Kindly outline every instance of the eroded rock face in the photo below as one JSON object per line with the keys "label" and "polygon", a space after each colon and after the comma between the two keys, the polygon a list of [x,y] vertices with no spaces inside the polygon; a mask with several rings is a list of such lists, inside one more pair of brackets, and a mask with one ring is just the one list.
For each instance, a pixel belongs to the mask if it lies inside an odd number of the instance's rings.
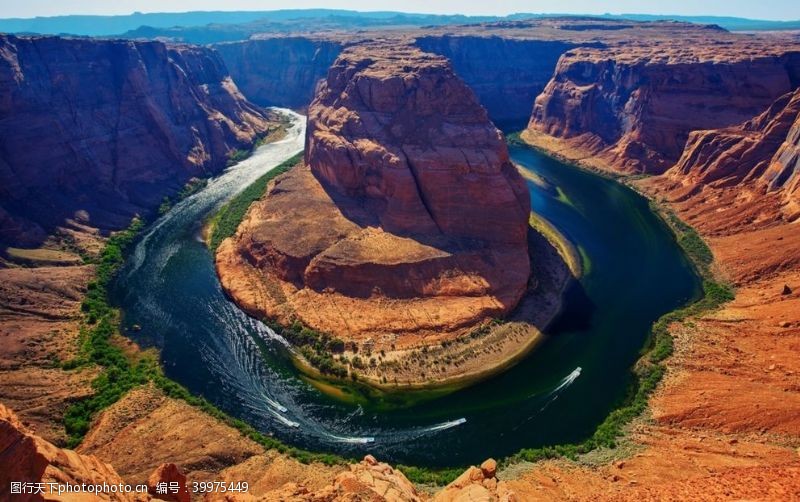
{"label": "eroded rock face", "polygon": [[104,230],[124,227],[133,215],[155,208],[164,196],[176,192],[190,177],[211,175],[225,166],[228,154],[235,148],[245,148],[270,127],[265,112],[246,101],[235,86],[219,56],[212,50],[187,46],[169,46],[158,42],[70,39],[51,37],[0,36],[0,201],[0,240],[18,242],[33,241],[69,218]]}
{"label": "eroded rock face", "polygon": [[662,178],[653,182],[669,193],[669,198],[682,204],[697,220],[702,229],[710,233],[728,233],[746,228],[759,228],[782,222],[792,222],[800,216],[800,89],[782,96],[760,115],[742,124],[727,128],[691,132],[681,159]]}
{"label": "eroded rock face", "polygon": [[220,54],[236,83],[248,99],[263,106],[278,106],[296,109],[305,109],[313,98],[317,83],[325,77],[328,69],[342,50],[343,43],[339,41],[320,39],[309,37],[275,37],[220,44],[213,46]]}
{"label": "eroded rock face", "polygon": [[[253,205],[234,240],[222,244],[216,260],[224,288],[250,313],[289,322],[297,318],[310,327],[350,340],[367,340],[386,347],[407,345],[425,335],[440,339],[460,334],[492,316],[509,313],[525,292],[531,267],[526,246],[530,205],[526,184],[510,162],[503,138],[467,86],[455,76],[445,59],[409,47],[366,45],[347,49],[335,63],[310,108],[305,165],[277,179],[262,200]],[[248,266],[261,272],[256,282]]]}
{"label": "eroded rock face", "polygon": [[[58,492],[50,494],[50,482],[60,485],[103,484],[119,486],[123,481],[111,465],[102,462],[92,456],[80,455],[71,450],[61,449],[30,433],[11,410],[0,404],[0,473],[0,497],[4,500],[40,500],[39,495],[11,495],[11,482],[44,483],[42,497],[47,500],[62,500],[70,496],[69,500],[97,500],[94,496],[88,493],[57,496]],[[105,494],[107,500],[123,502],[137,500],[136,493],[109,492]],[[148,500],[147,494],[140,495],[138,500]]]}
{"label": "eroded rock face", "polygon": [[[427,52],[443,55],[449,59],[455,71],[475,93],[482,104],[495,122],[527,123],[535,99],[549,81],[559,58],[564,52],[577,46],[580,42],[568,40],[527,40],[501,36],[457,35],[444,34],[421,36],[414,43]],[[583,42],[587,45],[597,45],[597,42]]]}
{"label": "eroded rock face", "polygon": [[770,46],[768,41],[747,41],[736,39],[725,45],[708,42],[680,46],[664,42],[634,47],[608,49],[578,49],[567,52],[560,60],[552,79],[536,101],[528,130],[571,141],[571,148],[584,151],[584,156],[599,157],[608,169],[626,172],[662,173],[678,160],[691,130],[725,127],[741,123],[761,112],[778,97],[800,84],[800,53],[797,46]]}
{"label": "eroded rock face", "polygon": [[724,187],[752,181],[762,185],[770,192],[782,192],[788,202],[797,210],[798,194],[800,187],[800,89],[780,97],[765,112],[741,125],[725,129],[698,131],[691,133],[683,154],[675,166],[666,174],[687,184],[708,185]]}
{"label": "eroded rock face", "polygon": [[306,161],[314,174],[327,188],[348,197],[362,199],[386,231],[404,235],[442,235],[459,238],[471,238],[500,243],[523,243],[527,234],[527,220],[530,209],[529,195],[524,182],[511,163],[502,135],[491,123],[472,92],[453,72],[445,59],[408,48],[390,50],[367,45],[346,51],[333,66],[310,108],[306,147]]}

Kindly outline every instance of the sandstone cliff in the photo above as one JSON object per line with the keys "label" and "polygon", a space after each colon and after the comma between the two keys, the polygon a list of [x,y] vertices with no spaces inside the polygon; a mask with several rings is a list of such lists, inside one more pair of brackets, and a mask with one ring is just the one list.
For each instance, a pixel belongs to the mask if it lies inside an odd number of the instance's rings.
{"label": "sandstone cliff", "polygon": [[236,82],[247,98],[258,104],[306,109],[312,99],[317,83],[325,77],[328,68],[344,47],[369,40],[382,39],[399,45],[413,43],[424,51],[447,57],[456,72],[473,91],[496,123],[519,125],[527,122],[535,99],[551,78],[559,58],[564,52],[577,47],[602,47],[628,44],[633,39],[664,40],[731,37],[718,27],[672,22],[639,22],[582,18],[550,18],[475,24],[467,26],[349,32],[326,32],[281,36],[259,35],[249,40],[217,44],[213,47],[219,51]]}
{"label": "sandstone cliff", "polygon": [[671,42],[643,43],[637,46],[606,49],[575,49],[564,54],[558,64],[553,77],[535,103],[528,130],[528,140],[551,148],[547,137],[566,140],[564,155],[600,168],[625,172],[661,173],[677,162],[691,130],[725,127],[740,123],[759,113],[778,97],[800,84],[800,46],[763,39],[750,40],[736,38],[728,41],[700,41],[696,45]]}
{"label": "sandstone cliff", "polygon": [[414,42],[424,51],[442,55],[449,59],[455,71],[475,93],[494,121],[515,123],[527,122],[535,99],[549,81],[559,58],[564,52],[577,46],[578,42],[566,40],[526,40],[509,37],[469,35],[461,36],[444,34],[421,36]]}
{"label": "sandstone cliff", "polygon": [[213,46],[220,54],[236,83],[248,99],[262,106],[278,106],[304,110],[312,100],[316,86],[325,76],[328,69],[342,50],[343,42],[312,37],[275,37],[220,44]]}
{"label": "sandstone cliff", "polygon": [[190,177],[214,174],[225,166],[228,154],[234,149],[247,147],[270,126],[265,112],[246,101],[239,92],[218,55],[211,50],[187,46],[170,46],[155,42],[105,41],[43,37],[0,36],[0,226],[0,241],[35,241],[67,219],[106,229],[125,227],[132,215],[155,208],[164,196],[176,192]]}
{"label": "sandstone cliff", "polygon": [[[765,209],[761,209],[761,219],[750,223],[772,223],[778,215],[791,222],[800,216],[800,88],[779,98],[762,114],[740,125],[724,129],[691,132],[682,156],[674,167],[666,173],[667,177],[676,182],[675,193],[682,189],[684,198],[700,197],[705,193],[730,189],[737,190],[739,201],[732,204],[740,209],[747,203],[765,202],[772,198],[778,198],[772,209],[779,210],[772,219],[766,218]],[[748,192],[753,195],[745,197]]]}
{"label": "sandstone cliff", "polygon": [[349,48],[336,60],[310,108],[305,164],[278,178],[249,212],[234,238],[223,243],[216,258],[223,286],[249,313],[275,318],[287,325],[295,318],[310,327],[377,350],[412,349],[424,339],[427,345],[460,335],[493,317],[509,314],[526,291],[530,272],[528,249],[529,195],[524,181],[510,162],[503,138],[467,86],[456,77],[446,60],[411,47],[370,44]]}

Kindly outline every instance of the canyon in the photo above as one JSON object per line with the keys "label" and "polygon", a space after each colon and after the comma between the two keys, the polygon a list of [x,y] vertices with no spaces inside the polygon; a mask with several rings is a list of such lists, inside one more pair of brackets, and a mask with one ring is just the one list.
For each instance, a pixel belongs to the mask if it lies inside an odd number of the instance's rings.
{"label": "canyon", "polygon": [[249,148],[259,138],[277,127],[277,122],[241,95],[216,51],[191,46],[167,45],[158,42],[102,41],[0,35],[0,86],[3,98],[0,104],[0,241],[30,246],[41,243],[59,227],[80,230],[81,226],[110,231],[126,226],[134,215],[151,214],[165,196],[173,196],[192,178],[208,177],[223,170],[232,151]]}
{"label": "canyon", "polygon": [[[253,40],[214,46],[222,59],[211,50],[154,43],[2,38],[3,86],[18,88],[48,80],[25,70],[25,44],[44,44],[68,62],[100,50],[97,60],[108,63],[117,50],[136,62],[102,83],[120,91],[141,119],[127,134],[117,134],[119,111],[88,105],[67,94],[62,122],[43,121],[45,102],[19,107],[15,92],[3,93],[2,138],[18,152],[0,163],[15,192],[2,192],[4,238],[15,244],[39,243],[51,228],[67,221],[82,250],[96,253],[104,240],[93,228],[117,229],[198,174],[219,172],[232,149],[245,148],[272,126],[269,118],[237,92],[235,80],[252,102],[309,108],[310,128],[305,164],[274,182],[216,258],[224,285],[246,309],[258,315],[273,308],[260,303],[270,288],[252,289],[252,264],[280,271],[281,287],[352,298],[363,309],[364,279],[412,257],[427,264],[418,283],[383,282],[383,289],[405,303],[410,295],[472,292],[467,301],[505,313],[522,297],[528,263],[519,250],[530,246],[533,270],[546,251],[526,239],[527,211],[516,213],[515,175],[508,167],[502,139],[488,120],[530,121],[523,140],[587,167],[613,173],[697,229],[715,254],[714,273],[736,286],[736,299],[716,310],[670,325],[676,352],[667,362],[667,376],[649,402],[649,417],[634,420],[615,450],[590,452],[577,461],[557,459],[496,469],[492,461],[469,469],[448,487],[431,494],[411,484],[401,472],[370,457],[350,466],[307,465],[256,444],[228,424],[150,386],[139,387],[102,412],[76,454],[46,443],[64,444],[63,411],[70,401],[91,394],[96,367],[69,372],[52,363],[74,356],[81,327],[80,304],[96,265],[2,267],[0,400],[21,416],[0,408],[3,451],[22,467],[22,459],[36,458],[31,478],[144,482],[165,463],[176,463],[190,480],[253,480],[249,500],[377,499],[398,500],[566,500],[751,499],[791,500],[800,485],[800,379],[800,294],[798,212],[798,47],[789,39],[729,34],[714,27],[559,19],[401,32],[392,52],[353,41]],[[447,218],[449,203],[463,210],[463,198],[426,208],[424,190],[407,182],[415,164],[451,158],[421,156],[395,135],[432,137],[451,128],[435,122],[410,133],[407,125],[418,109],[397,99],[409,71],[419,85],[445,85],[452,101],[417,103],[463,127],[483,174],[506,190],[504,199],[482,201],[498,211],[474,214],[482,224],[465,230]],[[479,302],[501,290],[443,274],[437,264],[457,255],[476,265],[470,278],[500,277],[508,288],[490,308]],[[489,251],[420,244],[419,235],[486,241]],[[89,212],[87,217],[52,194],[64,176]],[[502,248],[519,268],[499,271],[483,268],[485,254]],[[59,76],[84,75],[68,89],[88,99],[87,63]],[[33,164],[54,169],[23,185],[14,172]],[[27,211],[24,195],[56,204],[47,215]],[[308,324],[335,322],[333,314],[314,317],[310,303],[299,303]],[[400,187],[404,204],[397,208],[385,202],[388,187]],[[300,240],[291,228],[313,229],[319,241]],[[339,57],[313,104],[315,83]],[[514,65],[514,56],[542,49],[539,55]],[[391,315],[392,306],[378,304],[368,314]],[[90,138],[69,136],[83,130],[74,124],[90,124]],[[357,326],[364,337],[371,337],[375,326]],[[363,159],[382,168],[365,174]],[[128,151],[130,165],[113,163]],[[432,174],[454,180],[452,170]],[[385,179],[396,170],[406,179]],[[132,355],[139,349],[120,340]],[[78,159],[64,166],[51,160]],[[491,219],[502,213],[502,228]],[[61,136],[41,133],[54,127]]]}
{"label": "canyon", "polygon": [[791,44],[774,44],[768,39],[726,44],[719,41],[703,40],[688,48],[680,41],[648,44],[642,47],[600,49],[582,48],[567,52],[559,61],[552,78],[536,101],[525,139],[548,149],[556,149],[567,158],[584,162],[591,167],[614,172],[660,174],[677,162],[691,130],[719,128],[735,125],[749,119],[767,108],[775,99],[800,85],[800,54],[798,46]]}
{"label": "canyon", "polygon": [[358,32],[336,32],[287,36],[281,35],[259,34],[245,40],[212,45],[219,52],[234,78],[248,98],[261,105],[276,104],[304,109],[312,100],[317,82],[325,77],[328,67],[345,47],[371,40],[388,40],[393,43],[412,44],[424,51],[447,57],[459,77],[471,88],[496,123],[522,124],[529,122],[534,101],[551,79],[557,64],[562,55],[572,49],[585,48],[599,49],[628,46],[630,40],[648,40],[654,43],[684,40],[690,44],[734,43],[743,39],[717,27],[675,22],[638,22],[584,18],[545,18],[539,19],[485,23],[454,27],[432,27],[391,31],[366,29]]}

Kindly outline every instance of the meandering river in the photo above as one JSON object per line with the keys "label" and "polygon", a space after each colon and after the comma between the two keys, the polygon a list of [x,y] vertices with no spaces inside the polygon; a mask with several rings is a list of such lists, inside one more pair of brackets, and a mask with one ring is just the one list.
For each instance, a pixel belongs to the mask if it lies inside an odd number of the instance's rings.
{"label": "meandering river", "polygon": [[127,333],[141,344],[160,347],[165,374],[229,413],[295,446],[354,455],[373,453],[382,460],[433,466],[458,465],[511,454],[522,448],[580,440],[588,436],[623,397],[631,381],[630,368],[637,359],[651,325],[659,316],[684,304],[699,294],[699,282],[667,227],[649,208],[646,200],[620,184],[564,164],[525,147],[509,146],[513,160],[545,181],[529,184],[534,209],[578,246],[584,263],[584,277],[568,292],[563,313],[548,331],[548,339],[521,363],[500,376],[444,397],[408,408],[384,411],[337,402],[300,379],[281,343],[264,324],[248,317],[226,298],[215,275],[212,257],[199,236],[203,219],[266,172],[302,149],[305,129],[303,117],[283,109],[294,121],[285,139],[260,147],[254,155],[212,180],[204,190],[184,200],[147,228],[114,284],[111,299],[122,308],[125,326],[141,325],[141,330]]}

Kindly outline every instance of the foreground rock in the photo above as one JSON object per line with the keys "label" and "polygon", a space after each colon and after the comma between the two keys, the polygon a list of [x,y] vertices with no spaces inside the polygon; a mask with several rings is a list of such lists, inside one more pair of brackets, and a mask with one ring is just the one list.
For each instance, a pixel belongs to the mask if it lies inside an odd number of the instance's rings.
{"label": "foreground rock", "polygon": [[733,38],[723,45],[714,39],[688,44],[683,40],[604,49],[581,48],[569,51],[561,57],[553,77],[536,101],[526,136],[528,141],[593,167],[618,172],[662,173],[678,160],[691,130],[725,127],[738,124],[758,114],[777,98],[797,87],[800,68],[800,46],[781,40]]}
{"label": "foreground rock", "polygon": [[[527,290],[531,267],[528,250],[530,201],[526,183],[512,165],[501,133],[493,126],[472,92],[455,76],[445,60],[410,47],[367,45],[347,49],[334,64],[310,108],[305,163],[274,181],[264,198],[252,206],[235,237],[220,246],[216,264],[224,287],[251,315],[276,319],[285,326],[296,320],[313,329],[339,337],[347,343],[349,351],[381,352],[381,360],[398,369],[402,366],[389,352],[406,351],[451,340],[513,310]],[[419,383],[438,376],[422,371],[407,377]],[[553,314],[550,304],[542,310]],[[401,379],[397,372],[390,379]]]}
{"label": "foreground rock", "polygon": [[402,473],[394,469],[388,464],[378,462],[373,456],[367,455],[362,462],[350,465],[348,470],[338,475],[331,484],[315,491],[311,491],[307,487],[293,483],[288,483],[278,490],[269,493],[261,500],[286,502],[325,501],[357,501],[396,502],[420,502],[426,499]]}
{"label": "foreground rock", "polygon": [[156,208],[165,196],[174,194],[192,177],[208,176],[223,169],[232,150],[251,146],[258,136],[267,133],[271,124],[264,112],[243,99],[216,52],[204,48],[117,40],[64,39],[55,37],[18,37],[6,35],[0,37],[0,151],[0,242],[38,245],[55,227],[82,223],[107,230],[125,227],[135,213],[143,214]]}
{"label": "foreground rock", "polygon": [[506,483],[497,479],[497,462],[493,459],[488,459],[478,467],[473,466],[469,468],[455,480],[432,497],[433,502],[459,502],[482,501],[515,502],[522,500],[508,487]]}
{"label": "foreground rock", "polygon": [[[79,455],[72,450],[63,450],[32,434],[25,428],[13,412],[0,403],[0,484],[0,499],[9,500],[99,500],[89,493],[71,494],[51,494],[50,484],[78,486],[83,484],[96,485],[114,485],[118,486],[124,482],[111,465],[102,462],[92,456]],[[43,483],[43,496],[30,493],[26,495],[12,494],[12,482]],[[123,493],[109,491],[104,499],[114,501],[148,500],[147,494]]]}

